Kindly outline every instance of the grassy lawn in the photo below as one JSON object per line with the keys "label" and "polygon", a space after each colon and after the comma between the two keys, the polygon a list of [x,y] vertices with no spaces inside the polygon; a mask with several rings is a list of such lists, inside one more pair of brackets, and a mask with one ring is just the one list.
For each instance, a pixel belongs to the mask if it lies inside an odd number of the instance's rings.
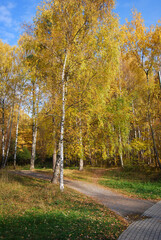
{"label": "grassy lawn", "polygon": [[120,234],[127,226],[127,224],[118,218],[104,207],[96,203],[89,198],[65,187],[64,193],[60,193],[59,188],[46,181],[40,180],[19,176],[14,176],[5,172],[0,172],[0,239],[9,239],[16,240],[23,239],[27,240],[48,239],[60,240],[71,239],[110,239],[108,240],[117,239]]}
{"label": "grassy lawn", "polygon": [[[122,193],[132,197],[143,198],[141,199],[161,200],[161,171],[149,168],[140,170],[132,169],[124,168],[126,169],[116,168],[107,169],[101,168],[93,168],[89,167],[84,169],[84,170],[79,172],[77,168],[66,168],[64,171],[64,176],[69,179],[76,180],[91,182],[96,183],[115,190]],[[52,169],[38,169],[37,171],[52,175]]]}
{"label": "grassy lawn", "polygon": [[146,199],[159,200],[161,199],[161,171],[155,172],[154,170],[150,169],[149,169],[142,171],[131,169],[125,169],[123,170],[119,168],[110,169],[92,168],[87,168],[82,172],[72,169],[65,169],[65,175],[67,178],[91,182],[98,183],[101,185],[114,189],[120,192],[130,196],[135,197]]}
{"label": "grassy lawn", "polygon": [[137,197],[145,199],[154,199],[158,200],[161,199],[161,173],[151,172],[128,171],[126,170],[114,169],[116,170],[112,170],[106,171],[102,178],[98,180],[98,183],[104,186],[119,190],[123,193],[125,193],[134,197]]}

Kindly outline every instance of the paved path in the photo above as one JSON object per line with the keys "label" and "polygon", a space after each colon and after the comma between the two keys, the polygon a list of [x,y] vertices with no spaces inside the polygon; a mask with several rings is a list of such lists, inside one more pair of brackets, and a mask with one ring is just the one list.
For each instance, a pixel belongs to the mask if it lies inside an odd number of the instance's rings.
{"label": "paved path", "polygon": [[[94,198],[98,202],[104,205],[123,217],[128,220],[131,219],[131,215],[141,215],[141,220],[133,222],[120,236],[118,240],[161,240],[161,201],[156,204],[154,202],[146,200],[137,199],[126,197],[123,195],[104,188],[98,185],[90,183],[79,181],[65,180],[65,185],[82,193]],[[12,173],[20,174],[20,175],[33,177],[42,179],[51,180],[51,176],[40,173],[29,171],[12,171]]]}
{"label": "paved path", "polygon": [[150,201],[137,199],[126,197],[124,195],[117,193],[105,188],[95,184],[83,182],[81,181],[72,181],[66,180],[65,183],[67,186],[72,188],[95,199],[100,203],[104,205],[123,217],[127,219],[134,215],[140,215],[146,210],[154,204],[154,203]]}
{"label": "paved path", "polygon": [[140,220],[133,223],[122,233],[118,240],[161,240],[161,201],[154,205],[143,213],[142,217],[146,219],[144,219]]}
{"label": "paved path", "polygon": [[[154,205],[154,202],[146,200],[136,199],[128,197],[126,197],[123,195],[104,188],[99,185],[85,182],[81,181],[65,180],[64,182],[66,186],[78,191],[91,197],[96,200],[110,209],[123,217],[127,220],[131,219],[131,217],[142,214],[149,208]],[[42,173],[40,173],[29,171],[13,171],[13,173],[34,177],[42,179],[50,180],[52,178],[48,175],[46,175]]]}

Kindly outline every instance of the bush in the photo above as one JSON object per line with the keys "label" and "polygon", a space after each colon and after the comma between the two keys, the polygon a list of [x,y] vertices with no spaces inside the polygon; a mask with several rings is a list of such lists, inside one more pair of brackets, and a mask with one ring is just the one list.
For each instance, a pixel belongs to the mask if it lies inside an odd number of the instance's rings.
{"label": "bush", "polygon": [[17,163],[18,165],[22,165],[29,164],[30,163],[31,155],[30,151],[25,147],[22,149],[18,149],[17,152]]}

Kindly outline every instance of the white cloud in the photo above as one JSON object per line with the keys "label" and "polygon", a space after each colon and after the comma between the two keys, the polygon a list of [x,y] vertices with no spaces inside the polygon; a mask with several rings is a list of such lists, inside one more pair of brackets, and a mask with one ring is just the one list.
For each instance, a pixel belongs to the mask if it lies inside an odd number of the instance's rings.
{"label": "white cloud", "polygon": [[1,22],[7,26],[9,26],[9,28],[12,24],[12,19],[11,14],[9,10],[10,9],[8,9],[4,6],[0,6],[0,22]]}
{"label": "white cloud", "polygon": [[4,34],[6,38],[10,39],[14,39],[15,37],[15,35],[14,34],[9,32],[5,32]]}
{"label": "white cloud", "polygon": [[6,6],[2,5],[0,5],[0,22],[6,26],[7,27],[11,27],[13,22],[12,14],[11,11],[15,6],[13,3],[9,2]]}
{"label": "white cloud", "polygon": [[32,19],[34,15],[35,17],[36,8],[37,4],[42,0],[21,0],[21,3],[17,0],[0,0],[0,37],[3,41],[8,43],[11,45],[15,45],[19,36],[22,32],[23,31],[22,26],[24,22],[31,22],[32,24]]}
{"label": "white cloud", "polygon": [[11,9],[15,8],[16,6],[17,5],[11,2],[10,1],[7,5],[8,8]]}
{"label": "white cloud", "polygon": [[14,42],[16,37],[15,38],[15,34],[11,32],[7,31],[2,28],[0,28],[0,39],[4,42],[10,44],[11,40],[12,41]]}

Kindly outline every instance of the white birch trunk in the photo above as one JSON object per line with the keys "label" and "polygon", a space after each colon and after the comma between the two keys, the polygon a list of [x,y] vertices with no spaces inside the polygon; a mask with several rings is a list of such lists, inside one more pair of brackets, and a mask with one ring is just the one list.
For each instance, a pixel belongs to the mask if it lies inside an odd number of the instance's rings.
{"label": "white birch trunk", "polygon": [[122,153],[122,143],[121,132],[119,128],[119,138],[120,148],[119,152],[121,164],[122,168],[124,168],[124,165]]}
{"label": "white birch trunk", "polygon": [[83,148],[82,133],[82,126],[81,117],[80,119],[80,160],[79,167],[79,171],[83,171],[83,164],[84,166],[83,157]]}
{"label": "white birch trunk", "polygon": [[13,121],[14,108],[14,104],[13,103],[12,111],[11,122],[9,135],[9,139],[7,148],[5,160],[3,166],[4,169],[7,163],[9,153],[11,141],[12,125]]}
{"label": "white birch trunk", "polygon": [[[134,135],[136,140],[137,136],[136,127],[135,125],[136,125],[134,120]],[[132,100],[132,108],[134,117],[135,117],[135,113],[134,102]]]}
{"label": "white birch trunk", "polygon": [[158,74],[159,76],[159,80],[160,90],[161,88],[161,72],[159,70]]}
{"label": "white birch trunk", "polygon": [[[141,138],[141,131],[138,126],[138,136],[140,140]],[[144,157],[143,150],[140,151],[141,157],[144,163]]]}
{"label": "white birch trunk", "polygon": [[10,113],[10,114],[7,125],[6,133],[5,136],[6,134],[5,138],[4,149],[6,149],[7,142],[7,138],[9,130],[11,120],[12,114],[12,107]]}
{"label": "white birch trunk", "polygon": [[4,103],[5,105],[4,101],[5,102],[3,98],[2,100],[2,164],[1,162],[2,166],[1,164],[2,168],[4,163],[5,157],[5,144],[4,129],[4,115],[5,117],[4,108]]}
{"label": "white birch trunk", "polygon": [[30,170],[34,170],[35,166],[35,162],[36,150],[36,146],[37,130],[36,114],[36,108],[35,104],[36,100],[35,93],[35,84],[33,81],[33,114],[32,116],[33,120],[32,135],[32,148],[31,157],[30,166]]}
{"label": "white birch trunk", "polygon": [[120,159],[122,168],[124,168],[123,157],[121,152],[120,154]]}
{"label": "white birch trunk", "polygon": [[35,122],[33,125],[33,129],[32,144],[32,150],[31,159],[30,166],[30,170],[33,170],[35,166],[35,162],[36,150],[36,146],[37,132],[37,126]]}
{"label": "white birch trunk", "polygon": [[60,141],[59,143],[58,154],[55,166],[53,174],[51,181],[51,183],[57,184],[58,180],[59,173],[60,169]]}
{"label": "white birch trunk", "polygon": [[64,130],[65,114],[65,73],[67,58],[67,51],[66,53],[63,67],[62,78],[62,115],[61,122],[60,139],[60,190],[63,191],[64,189],[64,183],[63,174],[64,158]]}
{"label": "white birch trunk", "polygon": [[16,129],[16,137],[15,142],[14,157],[14,169],[16,169],[16,163],[17,151],[18,137],[19,123],[20,113],[21,105],[21,101],[22,97],[20,97],[20,102],[18,110],[17,122]]}

